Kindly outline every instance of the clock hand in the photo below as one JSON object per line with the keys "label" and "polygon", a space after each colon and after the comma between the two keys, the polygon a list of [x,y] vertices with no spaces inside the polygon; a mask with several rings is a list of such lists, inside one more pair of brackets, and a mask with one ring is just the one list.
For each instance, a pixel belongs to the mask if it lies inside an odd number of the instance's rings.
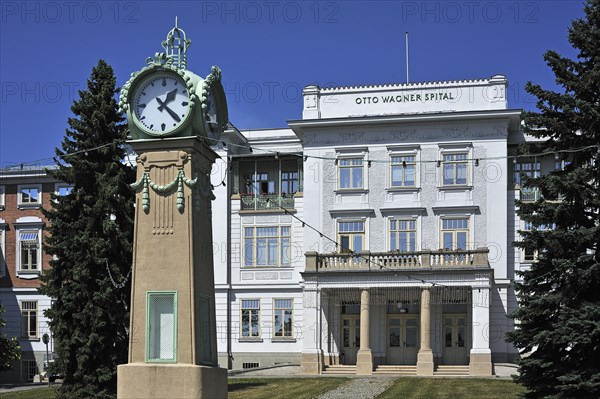
{"label": "clock hand", "polygon": [[156,98],[160,105],[158,108],[158,110],[162,112],[163,109],[165,109],[169,114],[176,122],[180,122],[181,120],[179,116],[166,105],[166,100],[165,102],[161,101],[158,97]]}
{"label": "clock hand", "polygon": [[167,93],[165,100],[164,101],[164,102],[159,99],[161,98],[157,97],[156,98],[160,105],[158,108],[158,110],[162,112],[162,108],[167,106],[165,105],[167,104],[174,100],[176,95],[177,89],[175,89]]}
{"label": "clock hand", "polygon": [[169,92],[166,97],[164,102],[167,103],[168,103],[174,100],[177,90],[175,87],[175,89]]}

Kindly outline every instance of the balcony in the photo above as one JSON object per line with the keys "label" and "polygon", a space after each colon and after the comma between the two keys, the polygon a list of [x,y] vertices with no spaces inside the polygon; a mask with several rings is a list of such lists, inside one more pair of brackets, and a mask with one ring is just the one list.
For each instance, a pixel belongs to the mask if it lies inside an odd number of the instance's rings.
{"label": "balcony", "polygon": [[360,253],[336,253],[322,254],[312,251],[306,252],[306,272],[362,271],[411,270],[430,270],[476,268],[489,268],[488,254],[489,248],[478,248],[474,250],[442,250],[434,251],[426,250],[411,252],[374,252],[364,251]]}
{"label": "balcony", "polygon": [[248,158],[243,157],[238,160],[234,160],[232,164],[233,186],[231,199],[240,200],[240,211],[275,211],[284,209],[295,210],[295,197],[302,195],[302,157],[281,154],[276,157],[264,156]]}
{"label": "balcony", "polygon": [[263,210],[290,209],[294,209],[295,205],[294,198],[295,194],[282,194],[262,194],[258,195],[248,194],[240,194],[241,205],[240,210]]}
{"label": "balcony", "polygon": [[524,202],[533,202],[539,200],[541,197],[539,189],[535,188],[521,188],[520,191],[520,200]]}

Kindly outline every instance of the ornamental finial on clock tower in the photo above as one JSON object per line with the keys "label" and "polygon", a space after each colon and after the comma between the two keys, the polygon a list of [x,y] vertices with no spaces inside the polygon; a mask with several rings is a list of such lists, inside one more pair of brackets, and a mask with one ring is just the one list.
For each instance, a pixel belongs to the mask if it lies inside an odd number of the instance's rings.
{"label": "ornamental finial on clock tower", "polygon": [[175,22],[175,26],[167,35],[166,40],[162,42],[162,46],[165,50],[166,56],[172,60],[173,65],[180,69],[186,69],[187,59],[186,55],[187,49],[191,44],[191,40],[187,38],[185,33],[182,29],[178,28],[178,19],[176,16]]}

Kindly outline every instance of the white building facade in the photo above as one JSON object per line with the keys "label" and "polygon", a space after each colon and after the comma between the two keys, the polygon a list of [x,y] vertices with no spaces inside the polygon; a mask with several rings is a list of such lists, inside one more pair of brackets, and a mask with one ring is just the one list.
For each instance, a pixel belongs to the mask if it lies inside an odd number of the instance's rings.
{"label": "white building facade", "polygon": [[[220,156],[210,174],[216,198],[212,204],[214,244],[209,249],[214,255],[218,353],[220,366],[235,369],[299,363],[306,374],[328,373],[434,375],[491,375],[495,364],[515,361],[519,352],[503,338],[515,325],[508,316],[517,306],[514,285],[516,272],[536,261],[536,252],[526,253],[511,245],[528,226],[516,216],[515,199],[535,200],[539,193],[519,187],[521,173],[537,175],[562,167],[553,158],[513,159],[517,146],[527,140],[519,128],[521,111],[508,109],[504,75],[481,80],[331,88],[305,87],[302,120],[289,121],[287,128],[240,131],[230,128],[214,148]],[[24,356],[12,372],[1,373],[0,382],[29,381],[43,370],[46,347],[40,340],[44,333],[50,334],[50,353],[54,344],[43,313],[50,305],[50,299],[39,294],[39,277],[49,266],[49,254],[44,254],[42,238],[45,222],[39,208],[50,204],[50,193],[60,194],[69,188],[48,178],[45,172],[34,174],[16,169],[0,175],[0,303],[6,308],[4,333],[19,338]],[[35,263],[21,262],[21,240],[28,240],[27,251],[35,250]]]}
{"label": "white building facade", "polygon": [[212,180],[217,198],[213,203],[217,327],[220,363],[234,369],[290,363],[299,363],[306,374],[341,372],[365,375],[381,372],[424,375],[442,374],[449,369],[455,374],[491,375],[494,363],[513,362],[518,352],[504,340],[504,334],[514,328],[508,316],[517,306],[512,283],[525,258],[512,244],[521,227],[515,214],[513,168],[509,159],[513,143],[524,140],[519,128],[521,111],[508,109],[506,96],[507,80],[502,75],[480,80],[334,88],[305,87],[303,119],[288,122],[289,129],[227,131],[217,149],[222,158],[213,169]]}

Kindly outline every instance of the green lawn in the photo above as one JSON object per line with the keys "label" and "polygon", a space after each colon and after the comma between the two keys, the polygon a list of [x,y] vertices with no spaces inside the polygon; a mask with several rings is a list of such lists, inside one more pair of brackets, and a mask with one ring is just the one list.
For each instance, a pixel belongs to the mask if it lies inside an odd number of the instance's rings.
{"label": "green lawn", "polygon": [[470,378],[462,378],[458,379],[448,378],[424,378],[404,377],[396,380],[390,388],[376,398],[379,399],[416,398],[438,399],[455,398],[492,399],[501,398],[505,399],[520,398],[525,391],[525,389],[509,380],[474,379]]}
{"label": "green lawn", "polygon": [[18,391],[7,393],[0,393],[0,398],[3,399],[54,399],[56,398],[55,389],[53,388],[38,388],[29,390]]}
{"label": "green lawn", "polygon": [[335,388],[349,380],[345,378],[240,378],[229,378],[229,399],[287,399],[291,398],[298,399],[310,399]]}
{"label": "green lawn", "polygon": [[[229,387],[229,399],[258,399],[263,398],[274,399],[283,398],[306,399],[313,398],[321,394],[337,387],[348,380],[343,378],[235,378],[231,378],[228,383]],[[40,388],[23,391],[18,391],[10,393],[0,393],[0,399],[56,399],[54,388]]]}
{"label": "green lawn", "polygon": [[[391,387],[376,399],[384,399],[409,398],[446,399],[454,398],[493,399],[500,397],[504,399],[518,398],[526,390],[509,380],[458,378],[428,378],[402,377],[397,379]],[[344,378],[229,378],[229,399],[290,399],[309,399],[336,388],[350,379]],[[7,393],[0,393],[0,399],[56,399],[54,388],[41,388],[37,389]]]}

